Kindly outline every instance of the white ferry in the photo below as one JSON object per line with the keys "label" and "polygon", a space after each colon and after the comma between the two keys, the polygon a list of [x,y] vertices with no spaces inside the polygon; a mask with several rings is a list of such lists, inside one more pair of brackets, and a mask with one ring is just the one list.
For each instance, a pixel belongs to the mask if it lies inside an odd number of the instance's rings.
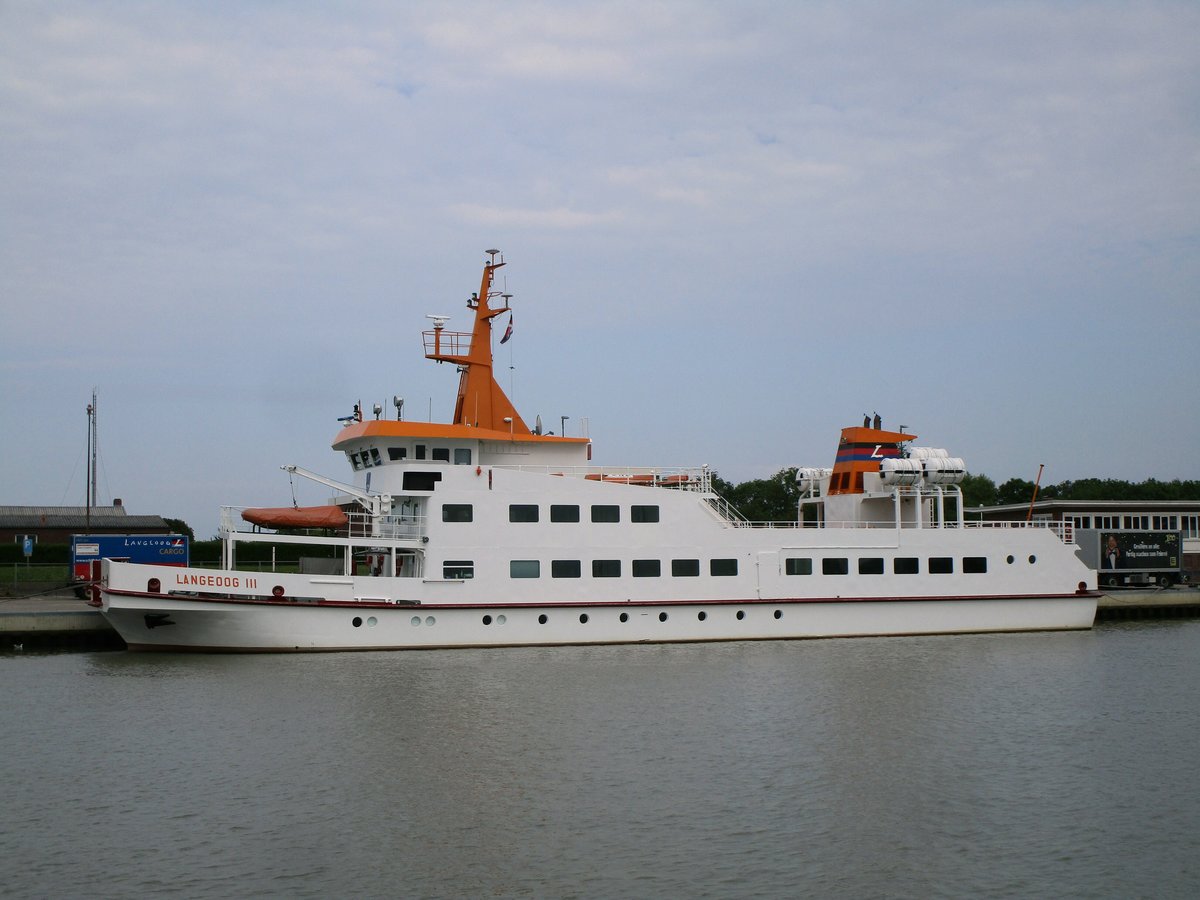
{"label": "white ferry", "polygon": [[[802,497],[795,522],[749,523],[715,493],[709,469],[592,466],[590,439],[530,429],[499,385],[493,370],[493,322],[510,312],[510,295],[494,288],[499,251],[489,250],[479,292],[466,301],[474,320],[471,333],[448,332],[444,316],[424,336],[426,358],[455,365],[461,378],[450,424],[405,421],[397,398],[396,419],[364,418],[358,406],[332,442],[353,469],[353,483],[342,483],[287,465],[284,470],[314,479],[337,492],[328,507],[222,510],[223,561],[220,569],[170,568],[105,561],[96,603],[132,650],[209,651],[327,651],[647,642],[693,642],[1089,628],[1096,614],[1096,574],[1079,560],[1070,532],[1026,523],[968,523],[963,519],[963,462],[941,450],[911,446],[917,435],[879,428],[879,421],[843,429],[832,469],[799,469]],[[238,562],[264,545],[305,544],[299,571],[258,571]]]}

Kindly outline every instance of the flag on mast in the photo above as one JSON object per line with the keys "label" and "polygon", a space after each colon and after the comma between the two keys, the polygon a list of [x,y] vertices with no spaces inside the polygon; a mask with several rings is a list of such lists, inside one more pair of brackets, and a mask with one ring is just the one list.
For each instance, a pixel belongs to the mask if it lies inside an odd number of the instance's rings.
{"label": "flag on mast", "polygon": [[501,339],[500,343],[503,344],[507,342],[511,337],[513,333],[513,317],[510,312],[510,319],[505,332]]}

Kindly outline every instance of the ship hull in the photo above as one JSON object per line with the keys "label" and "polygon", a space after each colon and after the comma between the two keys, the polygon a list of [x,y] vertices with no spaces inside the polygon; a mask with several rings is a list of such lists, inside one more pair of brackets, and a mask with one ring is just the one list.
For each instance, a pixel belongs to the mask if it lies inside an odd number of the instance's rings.
{"label": "ship hull", "polygon": [[203,599],[103,590],[101,611],[132,650],[231,652],[373,651],[450,648],[768,640],[1086,629],[1093,625],[1097,599],[1095,592],[1052,596],[987,596],[973,597],[686,601],[638,603],[437,606]]}

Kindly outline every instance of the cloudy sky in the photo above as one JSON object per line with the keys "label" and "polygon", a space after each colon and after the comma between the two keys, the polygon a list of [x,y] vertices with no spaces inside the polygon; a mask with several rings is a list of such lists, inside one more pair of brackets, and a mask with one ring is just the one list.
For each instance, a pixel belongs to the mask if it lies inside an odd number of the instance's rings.
{"label": "cloudy sky", "polygon": [[[1200,441],[1200,4],[1180,3],[528,2],[32,2],[0,1],[0,504],[82,504],[85,495],[86,403],[99,392],[100,500],[188,521],[202,538],[215,533],[219,505],[288,505],[286,462],[348,478],[346,462],[328,448],[341,414],[402,394],[410,418],[448,418],[458,381],[452,369],[423,360],[420,333],[432,312],[463,328],[487,247],[505,251],[504,288],[513,295],[515,339],[497,350],[505,384],[525,418],[589,431],[601,464],[708,464],[733,481],[766,476],[787,465],[830,465],[839,429],[873,412],[964,458],[973,473],[1044,480],[1197,478]],[[299,503],[322,503],[327,491],[304,483]]]}

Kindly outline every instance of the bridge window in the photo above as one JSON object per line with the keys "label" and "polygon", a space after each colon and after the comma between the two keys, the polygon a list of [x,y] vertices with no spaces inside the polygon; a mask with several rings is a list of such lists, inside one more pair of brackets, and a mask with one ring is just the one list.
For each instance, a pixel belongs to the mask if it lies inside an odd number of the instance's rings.
{"label": "bridge window", "polygon": [[370,448],[371,459],[373,465],[377,466],[382,464],[381,456],[378,448]]}
{"label": "bridge window", "polygon": [[448,448],[433,448],[432,453],[432,460],[436,461],[449,462],[450,457]]}
{"label": "bridge window", "polygon": [[459,465],[469,465],[472,461],[472,452],[470,448],[454,448],[454,464]]}
{"label": "bridge window", "polygon": [[403,488],[405,492],[433,491],[437,482],[441,480],[441,472],[405,472],[403,478]]}
{"label": "bridge window", "polygon": [[390,461],[397,461],[404,460],[407,456],[407,447],[400,447],[392,446],[387,448]]}
{"label": "bridge window", "polygon": [[415,458],[419,460],[424,460],[426,457],[426,445],[418,444],[415,447]]}

